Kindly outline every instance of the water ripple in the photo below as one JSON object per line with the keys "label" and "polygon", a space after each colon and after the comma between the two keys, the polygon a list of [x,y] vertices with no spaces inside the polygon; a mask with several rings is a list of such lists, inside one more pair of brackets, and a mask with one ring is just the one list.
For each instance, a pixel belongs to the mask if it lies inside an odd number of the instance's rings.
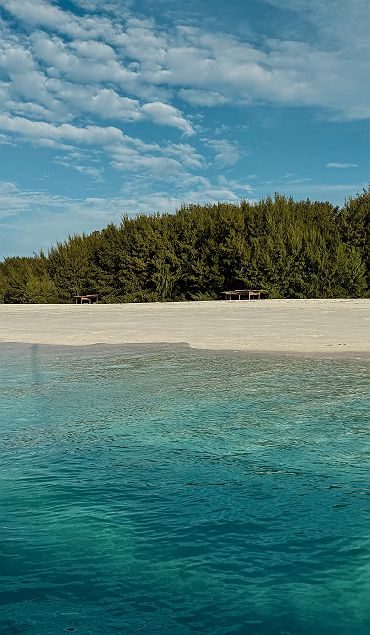
{"label": "water ripple", "polygon": [[1,443],[0,468],[0,635],[74,633],[81,635],[124,633],[184,635],[209,632],[218,635],[310,635],[317,630],[323,635],[366,635],[370,630],[370,543],[368,535],[369,487],[368,369],[364,360],[271,357],[165,348],[38,349],[7,346],[0,350],[2,373],[0,387]]}

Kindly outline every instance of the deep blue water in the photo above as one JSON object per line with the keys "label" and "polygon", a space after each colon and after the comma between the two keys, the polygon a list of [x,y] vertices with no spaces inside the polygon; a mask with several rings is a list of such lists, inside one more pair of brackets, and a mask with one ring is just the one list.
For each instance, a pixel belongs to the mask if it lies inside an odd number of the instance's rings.
{"label": "deep blue water", "polygon": [[221,635],[368,635],[370,631],[369,444],[369,374],[366,359],[335,359],[270,356],[225,352],[195,351],[180,347],[83,348],[79,349],[2,345],[0,349],[0,634],[54,635],[67,632],[85,635],[124,633],[187,635],[194,632]]}

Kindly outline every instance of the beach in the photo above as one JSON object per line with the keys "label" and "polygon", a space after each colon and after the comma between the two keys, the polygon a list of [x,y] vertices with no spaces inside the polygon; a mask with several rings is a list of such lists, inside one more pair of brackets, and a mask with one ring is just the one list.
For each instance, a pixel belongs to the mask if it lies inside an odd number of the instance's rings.
{"label": "beach", "polygon": [[79,345],[108,344],[112,345],[158,343],[186,344],[193,348],[296,353],[365,353],[370,351],[370,301],[366,299],[315,300],[304,300],[224,301],[132,304],[56,305],[0,305],[0,343],[11,342],[50,345]]}
{"label": "beach", "polygon": [[369,300],[259,300],[155,304],[87,305],[0,305],[0,416],[2,437],[0,502],[2,525],[0,584],[11,591],[0,602],[0,633],[29,633],[47,635],[70,632],[103,635],[126,632],[135,635],[173,635],[251,633],[256,635],[311,634],[319,623],[321,635],[352,633],[368,635],[370,582],[368,526],[368,420]]}

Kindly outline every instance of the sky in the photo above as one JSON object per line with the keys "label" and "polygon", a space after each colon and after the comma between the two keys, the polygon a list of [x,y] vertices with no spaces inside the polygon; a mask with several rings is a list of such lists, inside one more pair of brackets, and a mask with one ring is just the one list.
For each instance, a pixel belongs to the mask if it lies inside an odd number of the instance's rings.
{"label": "sky", "polygon": [[302,199],[328,200],[338,205],[368,186],[370,179],[370,0],[185,0],[34,0],[0,0],[0,258],[15,255],[32,255],[73,234],[101,228],[112,222],[118,223],[123,214],[173,212],[185,203],[255,200],[277,192]]}

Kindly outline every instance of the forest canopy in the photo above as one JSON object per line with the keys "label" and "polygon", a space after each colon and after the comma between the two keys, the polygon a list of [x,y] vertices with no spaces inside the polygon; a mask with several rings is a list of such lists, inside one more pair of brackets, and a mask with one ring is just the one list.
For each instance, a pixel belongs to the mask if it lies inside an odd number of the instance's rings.
{"label": "forest canopy", "polygon": [[198,300],[218,299],[223,290],[237,288],[261,288],[272,298],[340,298],[369,296],[369,240],[370,188],[354,198],[349,198],[341,209],[328,202],[297,201],[280,195],[253,203],[244,201],[239,204],[193,205],[184,206],[174,214],[139,215],[132,218],[124,216],[118,226],[111,224],[104,229],[87,235],[74,235],[52,247],[47,254],[41,252],[31,257],[9,257],[0,262],[0,303],[70,303],[74,295],[97,293],[105,303]]}

